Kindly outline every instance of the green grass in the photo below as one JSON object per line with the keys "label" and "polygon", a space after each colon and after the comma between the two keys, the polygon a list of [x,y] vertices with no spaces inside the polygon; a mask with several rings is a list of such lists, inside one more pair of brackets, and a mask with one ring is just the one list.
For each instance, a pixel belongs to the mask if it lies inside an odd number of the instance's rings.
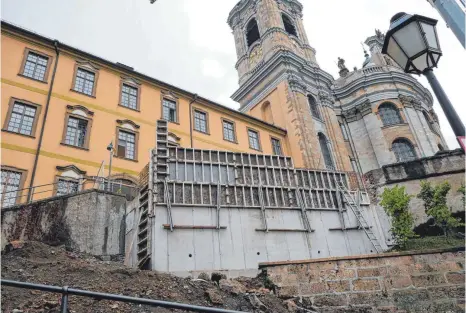
{"label": "green grass", "polygon": [[391,251],[403,251],[422,250],[448,248],[458,247],[465,246],[465,241],[466,240],[452,237],[438,236],[430,236],[432,237],[427,237],[411,239],[407,242],[406,246],[402,249],[398,247],[395,248]]}

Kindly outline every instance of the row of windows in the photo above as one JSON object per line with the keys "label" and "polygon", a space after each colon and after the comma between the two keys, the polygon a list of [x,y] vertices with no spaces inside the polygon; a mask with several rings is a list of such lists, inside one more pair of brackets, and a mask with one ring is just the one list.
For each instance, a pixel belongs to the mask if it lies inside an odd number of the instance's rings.
{"label": "row of windows", "polygon": [[[178,115],[176,102],[168,99],[163,99],[162,110],[162,118],[168,121],[178,123],[177,119]],[[194,130],[207,134],[209,133],[207,113],[196,109],[194,111]],[[230,142],[236,142],[235,126],[233,122],[222,118],[223,139]],[[261,150],[259,134],[257,131],[248,128],[248,132],[249,148],[256,150]],[[271,141],[273,153],[276,155],[282,155],[282,148],[279,140],[272,137]]]}
{"label": "row of windows", "polygon": [[[18,101],[14,101],[11,113],[7,118],[6,129],[11,132],[32,136],[33,134],[33,125],[37,117],[37,106],[28,104]],[[64,134],[63,143],[67,145],[87,149],[89,144],[90,130],[90,124],[92,120],[68,111]],[[116,156],[132,160],[136,160],[137,143],[136,132],[117,128],[117,143]],[[207,113],[195,109],[194,114],[194,129],[204,133],[208,133],[208,126]],[[224,140],[232,142],[236,142],[235,126],[233,122],[228,120],[222,119],[223,135]],[[163,106],[164,118],[169,121],[176,121],[177,111],[176,103],[164,99]],[[251,149],[257,150],[261,150],[260,137],[257,131],[248,128],[249,145]],[[283,155],[280,140],[272,137],[271,142],[273,153],[276,155]]]}
{"label": "row of windows", "polygon": [[[27,135],[32,135],[35,108],[19,103],[15,103],[14,114],[12,114],[8,128],[9,131],[16,132]],[[77,117],[70,117],[68,120],[65,139],[65,143],[72,146],[82,147],[86,147],[86,134],[88,131],[88,121]],[[44,73],[49,61],[48,57],[29,51],[27,54],[27,61],[23,70],[23,75],[40,80],[46,79],[43,74],[39,75],[34,73]],[[88,69],[77,67],[73,90],[91,96],[95,94],[95,88],[96,74]],[[138,110],[139,96],[139,88],[123,82],[121,88],[120,105],[131,109]],[[134,135],[121,131],[119,138],[121,145],[116,152],[120,156],[120,150],[123,157],[133,159],[135,154]],[[162,104],[162,118],[168,121],[178,123],[177,102],[163,97]],[[194,130],[204,133],[209,133],[208,127],[207,113],[195,109],[194,116]],[[223,139],[232,142],[236,142],[235,132],[233,123],[223,119]],[[253,130],[248,130],[249,142],[250,149],[261,150],[258,133]],[[275,154],[282,154],[280,142],[278,139],[272,138],[272,147]]]}

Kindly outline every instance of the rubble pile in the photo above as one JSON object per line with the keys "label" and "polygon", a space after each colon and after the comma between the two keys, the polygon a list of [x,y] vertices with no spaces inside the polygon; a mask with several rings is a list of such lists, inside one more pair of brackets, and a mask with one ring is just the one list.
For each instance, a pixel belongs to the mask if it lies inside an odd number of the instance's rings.
{"label": "rubble pile", "polygon": [[[70,287],[98,292],[109,293],[205,306],[216,307],[247,312],[313,312],[312,310],[300,309],[293,301],[280,299],[274,295],[273,291],[264,287],[264,280],[260,276],[254,279],[242,277],[234,280],[225,279],[224,275],[216,273],[210,276],[203,272],[198,278],[183,278],[125,267],[120,260],[113,261],[103,260],[91,256],[68,251],[62,246],[51,246],[38,242],[28,242],[11,244],[2,257],[2,278],[25,282]],[[41,312],[60,312],[60,303],[61,295],[39,291],[7,287],[2,287],[2,312],[30,313]],[[69,312],[139,312],[185,312],[178,310],[172,310],[83,297],[69,296]]]}

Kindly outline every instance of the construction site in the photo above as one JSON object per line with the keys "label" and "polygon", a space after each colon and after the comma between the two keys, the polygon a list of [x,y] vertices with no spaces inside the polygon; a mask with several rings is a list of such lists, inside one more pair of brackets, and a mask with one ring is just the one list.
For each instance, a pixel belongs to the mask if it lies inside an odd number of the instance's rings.
{"label": "construction site", "polygon": [[258,272],[258,263],[366,254],[382,252],[387,246],[380,220],[369,201],[368,195],[357,188],[357,181],[344,172],[295,169],[292,159],[288,157],[169,147],[167,122],[160,119],[157,123],[157,148],[152,151],[151,162],[141,178],[142,186],[139,196],[129,204],[126,217],[126,241],[127,265],[172,273],[182,276],[195,276],[201,272],[225,271],[228,276],[255,276]]}

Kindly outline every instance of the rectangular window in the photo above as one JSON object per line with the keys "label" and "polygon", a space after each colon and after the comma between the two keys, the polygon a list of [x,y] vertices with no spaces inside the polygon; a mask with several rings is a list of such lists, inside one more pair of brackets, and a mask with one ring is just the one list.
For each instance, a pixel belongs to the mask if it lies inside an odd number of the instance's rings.
{"label": "rectangular window", "polygon": [[279,140],[275,138],[271,138],[273,154],[276,155],[282,155],[282,151],[281,144],[280,140]]}
{"label": "rectangular window", "polygon": [[7,128],[5,128],[9,131],[26,135],[32,135],[33,131],[34,122],[36,113],[36,107],[27,105],[19,102],[14,102]]}
{"label": "rectangular window", "polygon": [[69,116],[68,121],[65,139],[65,143],[69,145],[85,148],[86,141],[86,137],[88,122],[87,120],[77,118]]}
{"label": "rectangular window", "polygon": [[225,120],[223,120],[223,139],[232,142],[236,142],[235,134],[234,125],[233,123]]}
{"label": "rectangular window", "polygon": [[177,105],[175,101],[172,101],[167,99],[163,99],[163,119],[164,119],[171,122],[177,122]]}
{"label": "rectangular window", "polygon": [[118,139],[117,156],[120,157],[135,160],[135,148],[136,138],[135,134],[128,132],[120,130],[119,129]]}
{"label": "rectangular window", "polygon": [[76,77],[75,81],[74,90],[85,94],[91,96],[93,96],[94,87],[95,79],[95,73],[92,72],[81,68],[78,68],[76,73]]}
{"label": "rectangular window", "polygon": [[250,148],[256,150],[260,150],[259,136],[258,132],[250,129],[248,129],[249,144]]}
{"label": "rectangular window", "polygon": [[15,204],[18,200],[18,189],[20,189],[21,177],[22,173],[10,170],[6,170],[2,169],[1,174],[0,193],[2,201],[2,207],[10,206]]}
{"label": "rectangular window", "polygon": [[79,189],[79,182],[74,180],[65,179],[59,178],[57,184],[57,191],[56,195],[59,196],[69,194],[77,193]]}
{"label": "rectangular window", "polygon": [[127,84],[123,84],[122,86],[121,103],[122,106],[127,107],[131,109],[137,110],[138,108],[138,88],[131,86]]}
{"label": "rectangular window", "polygon": [[48,57],[29,51],[27,55],[26,60],[24,66],[23,75],[37,80],[44,81],[46,76],[48,61]]}
{"label": "rectangular window", "polygon": [[194,129],[200,132],[206,133],[208,132],[207,127],[207,114],[203,112],[196,110],[194,112]]}
{"label": "rectangular window", "polygon": [[343,138],[344,140],[348,140],[349,139],[347,131],[346,125],[342,123],[339,124],[342,132]]}

